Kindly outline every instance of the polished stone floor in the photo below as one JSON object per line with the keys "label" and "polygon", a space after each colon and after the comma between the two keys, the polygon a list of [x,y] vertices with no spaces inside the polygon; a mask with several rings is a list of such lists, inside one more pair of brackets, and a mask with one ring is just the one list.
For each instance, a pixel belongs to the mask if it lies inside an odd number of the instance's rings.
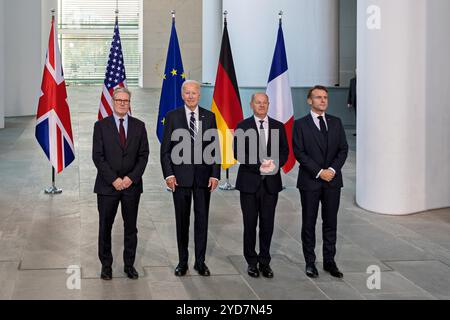
{"label": "polished stone floor", "polygon": [[[242,220],[237,192],[216,191],[212,197],[208,240],[207,263],[213,275],[208,278],[199,277],[192,267],[192,259],[187,277],[177,278],[172,274],[177,261],[174,212],[171,195],[165,191],[159,161],[159,146],[154,131],[160,91],[134,89],[133,114],[147,123],[151,153],[144,179],[144,192],[139,211],[139,239],[136,266],[141,275],[138,281],[128,280],[123,273],[122,261],[123,223],[119,212],[113,231],[114,279],[108,283],[99,279],[100,264],[97,258],[97,239],[98,217],[93,187],[96,170],[91,159],[91,144],[93,124],[96,120],[100,91],[99,87],[70,87],[68,91],[76,151],[76,161],[57,178],[57,186],[63,189],[62,195],[48,196],[42,192],[51,182],[50,166],[34,137],[34,117],[7,118],[5,129],[0,130],[0,179],[2,186],[0,197],[0,299],[264,299],[450,299],[450,208],[402,217],[382,216],[360,209],[355,203],[355,139],[350,128],[347,135],[351,149],[344,171],[344,187],[338,222],[337,262],[344,274],[344,279],[337,280],[323,272],[321,265],[321,226],[317,227],[317,252],[320,278],[311,281],[304,273],[304,261],[301,253],[300,232],[301,227],[299,194],[295,187],[296,170],[284,177],[285,190],[280,194],[272,246],[274,279],[251,279],[246,273],[246,265],[242,255]],[[379,289],[374,289],[367,285],[370,275],[366,272],[370,266],[377,266],[381,272]],[[77,270],[81,270],[81,281],[76,281]],[[235,180],[235,168],[231,172],[231,182]],[[191,233],[191,255],[193,251],[193,238]]]}

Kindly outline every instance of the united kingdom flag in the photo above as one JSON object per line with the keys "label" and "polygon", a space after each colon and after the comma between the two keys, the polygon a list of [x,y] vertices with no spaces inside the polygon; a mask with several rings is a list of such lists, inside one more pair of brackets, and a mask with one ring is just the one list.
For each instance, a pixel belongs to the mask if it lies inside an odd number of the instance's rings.
{"label": "united kingdom flag", "polygon": [[53,15],[49,41],[49,43],[41,88],[41,94],[38,105],[35,135],[37,140],[54,168],[59,173],[71,163],[75,158],[74,147],[69,108],[67,101],[67,96],[57,37],[57,33],[54,16]]}

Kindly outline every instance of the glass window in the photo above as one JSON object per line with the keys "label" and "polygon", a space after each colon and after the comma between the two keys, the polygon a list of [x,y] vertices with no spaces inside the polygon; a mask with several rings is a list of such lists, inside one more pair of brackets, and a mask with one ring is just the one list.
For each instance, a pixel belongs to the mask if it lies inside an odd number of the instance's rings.
{"label": "glass window", "polygon": [[[115,19],[116,0],[59,0],[58,20],[60,45],[65,78],[66,82],[70,83],[103,84],[105,71],[110,49]],[[119,12],[119,22],[127,79],[128,84],[137,84],[140,70],[140,58],[138,41],[139,29],[139,6],[140,0],[119,0],[118,4]]]}

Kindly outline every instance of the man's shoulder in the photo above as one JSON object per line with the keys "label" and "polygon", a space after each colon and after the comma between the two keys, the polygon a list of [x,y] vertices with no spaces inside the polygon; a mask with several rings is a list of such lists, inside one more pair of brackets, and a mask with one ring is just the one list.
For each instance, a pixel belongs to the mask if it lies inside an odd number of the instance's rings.
{"label": "man's shoulder", "polygon": [[109,123],[114,121],[114,119],[113,115],[109,115],[111,116],[108,116],[104,118],[97,121],[96,120],[95,126],[99,126],[103,127],[107,125],[109,125]]}
{"label": "man's shoulder", "polygon": [[213,112],[209,110],[199,106],[199,114],[200,112],[204,115],[210,117],[215,117],[215,113],[213,113]]}
{"label": "man's shoulder", "polygon": [[135,117],[129,116],[129,121],[132,125],[145,126],[145,122]]}
{"label": "man's shoulder", "polygon": [[342,120],[338,117],[330,114],[326,114],[326,117],[328,121],[329,119],[332,120],[336,121],[340,121]]}
{"label": "man's shoulder", "polygon": [[251,126],[252,124],[252,120],[254,123],[255,119],[254,121],[254,116],[252,116],[247,118],[242,120],[242,121],[238,123],[237,127],[240,128],[247,128]]}
{"label": "man's shoulder", "polygon": [[294,124],[297,125],[302,125],[306,123],[306,122],[310,120],[311,116],[311,115],[309,112],[307,115],[303,117],[296,120],[295,120]]}
{"label": "man's shoulder", "polygon": [[269,118],[269,122],[271,126],[279,128],[284,127],[284,124],[281,122],[277,120],[270,117]]}

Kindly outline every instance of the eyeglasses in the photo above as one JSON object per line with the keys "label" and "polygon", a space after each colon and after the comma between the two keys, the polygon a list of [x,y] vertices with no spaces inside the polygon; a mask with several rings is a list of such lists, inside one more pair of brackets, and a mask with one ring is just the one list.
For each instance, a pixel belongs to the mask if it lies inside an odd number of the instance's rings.
{"label": "eyeglasses", "polygon": [[116,102],[116,103],[128,105],[130,102],[130,100],[116,99],[113,100]]}

